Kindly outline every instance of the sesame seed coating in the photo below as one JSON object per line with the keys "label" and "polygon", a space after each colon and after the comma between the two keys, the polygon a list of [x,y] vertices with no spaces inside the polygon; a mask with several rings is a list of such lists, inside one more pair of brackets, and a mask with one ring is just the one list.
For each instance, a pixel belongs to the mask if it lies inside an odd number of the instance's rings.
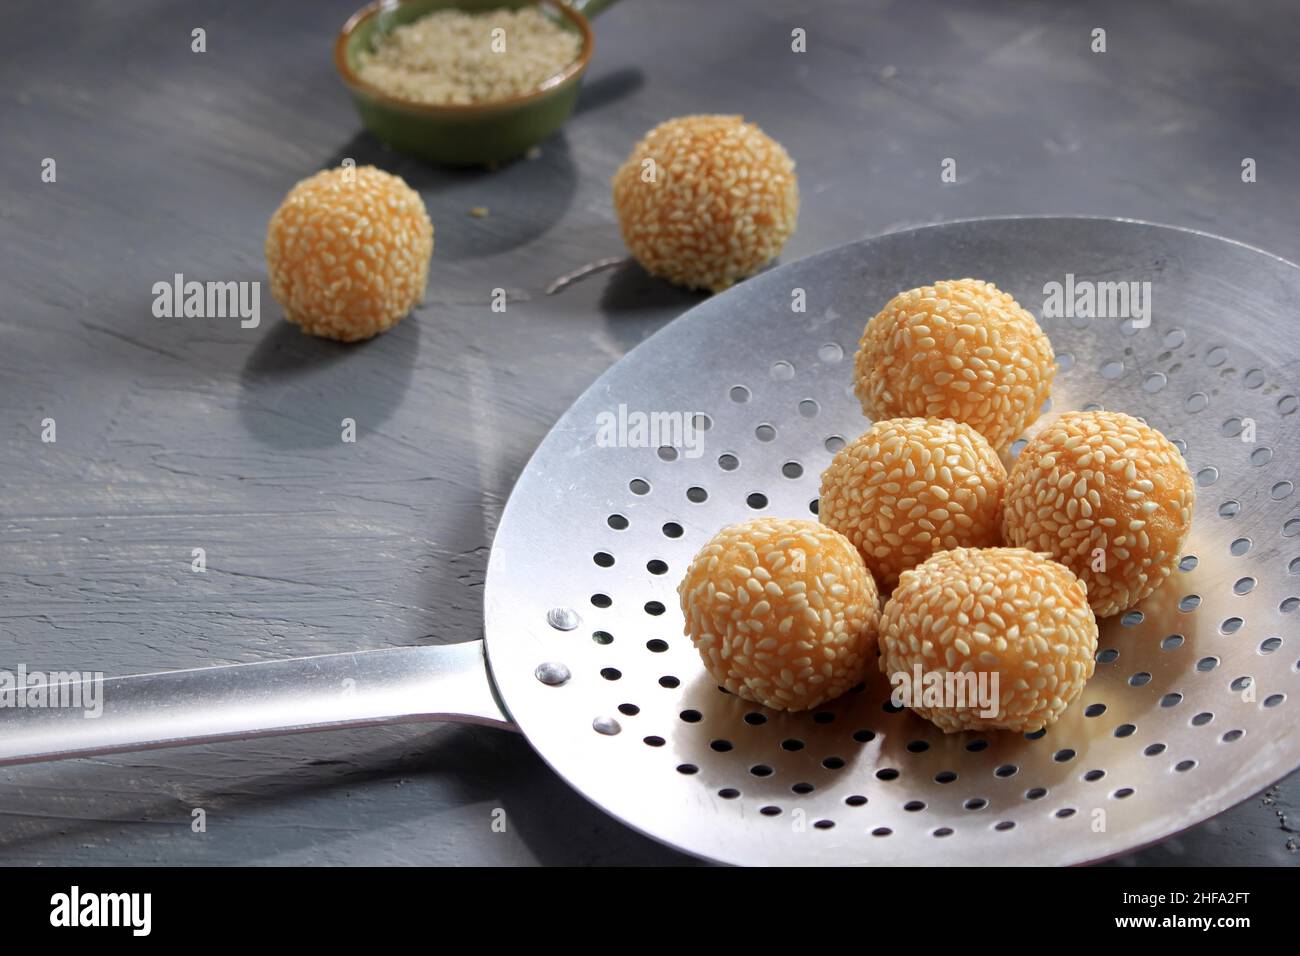
{"label": "sesame seed coating", "polygon": [[961,547],[990,547],[1000,543],[999,525],[1002,490],[1007,474],[998,456],[983,436],[966,424],[941,419],[901,418],[882,420],[836,454],[822,475],[818,512],[821,522],[845,535],[856,546],[875,579],[886,592],[896,584],[900,573],[927,559],[933,552]]}
{"label": "sesame seed coating", "polygon": [[367,339],[392,327],[418,303],[424,294],[433,242],[433,228],[422,200],[401,178],[370,166],[324,170],[294,185],[268,223],[265,250],[272,294],[282,307],[287,320],[316,335],[348,342]]}
{"label": "sesame seed coating", "polygon": [[694,115],[669,120],[653,128],[635,147],[612,179],[613,200],[623,238],[630,251],[649,273],[687,287],[721,291],[775,259],[796,226],[799,201],[794,163],[781,145],[740,116]]}
{"label": "sesame seed coating", "polygon": [[989,688],[997,674],[997,715],[981,716],[982,705],[968,697],[960,706],[948,699],[940,706],[924,706],[915,701],[911,709],[947,733],[994,728],[1028,732],[1052,724],[1079,694],[1094,671],[1098,631],[1083,584],[1065,567],[1023,548],[995,548],[942,551],[903,575],[883,611],[880,628],[880,669],[891,679],[898,674],[914,675],[918,664],[922,674],[986,674]]}
{"label": "sesame seed coating", "polygon": [[1028,443],[1011,469],[1004,497],[1002,525],[1005,541],[1045,552],[1071,569],[1086,584],[1090,603],[1099,618],[1130,608],[1154,591],[1173,570],[1189,532],[1195,497],[1194,483],[1180,451],[1160,432],[1124,413],[1098,411],[1064,413]]}
{"label": "sesame seed coating", "polygon": [[1056,373],[1052,345],[1031,314],[989,282],[967,278],[909,290],[894,297],[867,323],[855,359],[855,391],[866,414],[873,419],[910,416],[951,419],[969,424],[984,435],[998,452],[1008,447],[1038,417]]}
{"label": "sesame seed coating", "polygon": [[685,624],[684,633],[691,638],[712,678],[731,692],[777,710],[803,710],[839,696],[862,680],[874,649],[879,612],[877,587],[853,546],[842,535],[813,521],[763,518],[725,527],[697,553],[678,589]]}

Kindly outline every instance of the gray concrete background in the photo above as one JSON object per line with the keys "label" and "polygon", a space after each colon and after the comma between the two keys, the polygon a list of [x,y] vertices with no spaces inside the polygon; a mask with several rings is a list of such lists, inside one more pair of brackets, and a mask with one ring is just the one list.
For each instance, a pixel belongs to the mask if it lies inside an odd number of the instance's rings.
{"label": "gray concrete background", "polygon": [[[0,666],[127,673],[481,636],[481,584],[494,528],[514,480],[547,428],[603,368],[700,298],[668,287],[628,264],[545,296],[550,281],[593,260],[622,254],[607,180],[643,130],[670,115],[740,111],[784,143],[797,160],[803,201],[799,227],[782,260],[911,225],[971,216],[1040,213],[1132,216],[1213,231],[1299,261],[1300,27],[1290,3],[992,3],[625,0],[597,20],[598,47],[576,116],[535,158],[492,172],[440,172],[388,152],[362,131],[330,63],[330,42],[354,3],[11,3],[0,51]],[[517,735],[449,725],[383,729],[18,768],[0,772],[0,862],[26,864],[588,864],[688,862],[611,821],[558,781]],[[438,232],[426,303],[392,332],[354,348],[307,338],[284,322],[265,288],[261,328],[244,331],[234,319],[154,319],[151,285],[168,279],[264,280],[264,223],[293,182],[346,156],[399,173],[423,194]],[[1233,811],[1120,863],[1295,863],[1296,776]],[[357,444],[338,441],[343,416],[358,420]],[[808,53],[788,52],[793,27],[808,30]],[[207,549],[208,574],[190,572],[191,548]],[[57,419],[58,443],[40,443],[40,420]],[[940,183],[942,158],[957,159],[959,182]],[[504,315],[487,305],[498,285],[512,296]],[[1107,29],[1108,52],[1089,52],[1092,28]],[[190,30],[207,29],[207,53],[190,52]],[[43,158],[56,158],[58,183],[40,182]],[[1259,182],[1242,184],[1240,162],[1256,159]],[[191,833],[191,810],[207,810],[208,832]],[[508,832],[491,831],[495,807],[507,809]]]}

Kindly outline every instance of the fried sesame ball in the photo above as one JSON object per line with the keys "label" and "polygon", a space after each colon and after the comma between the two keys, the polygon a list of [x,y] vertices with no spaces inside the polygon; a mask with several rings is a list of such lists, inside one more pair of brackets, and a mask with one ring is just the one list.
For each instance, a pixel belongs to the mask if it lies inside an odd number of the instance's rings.
{"label": "fried sesame ball", "polygon": [[[880,669],[893,682],[902,674],[912,682],[911,709],[947,733],[965,730],[1000,729],[1029,732],[1052,724],[1079,694],[1094,671],[1098,631],[1083,584],[1067,568],[1033,552],[1018,548],[944,550],[903,575],[883,611],[880,628]],[[927,675],[934,674],[959,691],[957,675],[982,675],[998,712],[987,716],[967,676],[965,692],[927,702],[922,695]],[[923,681],[919,688],[915,682],[918,667]],[[996,696],[992,679],[997,674]]]}
{"label": "fried sesame ball", "polygon": [[1002,488],[1007,474],[998,456],[985,438],[968,425],[944,419],[903,418],[878,421],[864,434],[838,451],[822,475],[818,512],[822,523],[845,535],[856,546],[880,587],[887,591],[897,583],[900,573],[927,559],[933,552],[961,547],[989,547],[1001,543],[999,528]]}
{"label": "fried sesame ball", "polygon": [[1181,453],[1161,432],[1124,413],[1096,411],[1064,413],[1028,443],[1011,469],[1004,496],[1002,527],[1007,543],[1043,551],[1071,569],[1087,586],[1089,601],[1096,615],[1103,618],[1131,607],[1153,592],[1173,570],[1189,532],[1195,496],[1194,483]]}
{"label": "fried sesame ball", "polygon": [[424,294],[433,242],[433,228],[422,200],[401,178],[370,166],[327,169],[295,184],[268,223],[265,250],[272,294],[284,310],[285,318],[312,334],[348,342],[367,339],[392,327],[418,303]]}
{"label": "fried sesame ball", "polygon": [[877,588],[856,550],[842,535],[813,521],[763,518],[725,527],[697,553],[678,589],[685,624],[684,633],[691,638],[712,678],[736,695],[778,710],[804,710],[841,695],[861,681],[873,655],[879,613]]}
{"label": "fried sesame ball", "polygon": [[719,292],[774,260],[795,228],[799,202],[794,163],[781,145],[738,115],[692,115],[669,120],[653,128],[635,147],[612,179],[613,200],[625,244],[647,272],[683,286]]}
{"label": "fried sesame ball", "polygon": [[986,281],[967,279],[944,281],[898,294],[867,323],[855,360],[855,391],[866,414],[873,419],[912,416],[953,419],[973,426],[1000,452],[1014,442],[1038,416],[1049,394],[1055,371],[1053,348],[1033,317],[1010,296]]}

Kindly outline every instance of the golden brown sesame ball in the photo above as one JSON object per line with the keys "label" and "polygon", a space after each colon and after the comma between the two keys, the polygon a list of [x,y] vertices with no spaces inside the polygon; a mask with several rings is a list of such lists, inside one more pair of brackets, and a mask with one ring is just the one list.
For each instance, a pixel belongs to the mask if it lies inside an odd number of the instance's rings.
{"label": "golden brown sesame ball", "polygon": [[776,257],[795,228],[799,202],[793,161],[779,143],[739,116],[693,115],[669,120],[655,127],[638,143],[612,179],[613,200],[625,244],[647,272],[686,287],[720,291],[751,274]]}
{"label": "golden brown sesame ball", "polygon": [[1014,442],[1039,415],[1056,373],[1051,344],[1032,316],[1011,297],[986,281],[967,278],[909,290],[894,297],[866,326],[855,360],[855,391],[867,416],[874,418],[918,416],[959,420],[980,431],[999,452]]}
{"label": "golden brown sesame ball", "polygon": [[1180,451],[1159,432],[1134,417],[1120,413],[1099,411],[1064,413],[1028,443],[1011,469],[1004,497],[1003,531],[1006,542],[1046,552],[1069,568],[1084,581],[1093,610],[1101,618],[1131,607],[1154,591],[1173,570],[1189,531],[1195,496],[1193,481]]}
{"label": "golden brown sesame ball", "polygon": [[[1083,584],[1065,567],[1023,548],[997,548],[942,551],[903,575],[885,607],[880,624],[880,669],[896,688],[899,675],[905,675],[912,692],[911,709],[947,733],[995,728],[1031,732],[1053,723],[1079,694],[1094,671],[1098,631]],[[929,702],[923,695],[927,682],[940,678],[956,693]],[[980,704],[976,683],[982,678],[991,708]]]}
{"label": "golden brown sesame ball", "polygon": [[684,633],[691,638],[712,678],[734,694],[778,710],[803,710],[839,696],[862,680],[874,650],[879,611],[877,587],[853,546],[840,534],[813,521],[765,518],[725,527],[706,544],[694,558],[678,590],[685,621]]}
{"label": "golden brown sesame ball", "polygon": [[999,526],[1002,489],[1007,474],[998,456],[983,436],[967,425],[943,419],[903,418],[878,421],[860,437],[839,451],[822,475],[818,512],[821,522],[845,535],[858,549],[880,587],[887,591],[897,583],[900,573],[924,561],[934,552],[959,547],[989,547],[1000,543]]}
{"label": "golden brown sesame ball", "polygon": [[433,228],[421,197],[400,178],[370,166],[324,170],[294,185],[268,224],[265,249],[272,294],[284,309],[286,319],[314,335],[351,342],[371,337],[392,327],[418,303],[424,294],[433,242]]}

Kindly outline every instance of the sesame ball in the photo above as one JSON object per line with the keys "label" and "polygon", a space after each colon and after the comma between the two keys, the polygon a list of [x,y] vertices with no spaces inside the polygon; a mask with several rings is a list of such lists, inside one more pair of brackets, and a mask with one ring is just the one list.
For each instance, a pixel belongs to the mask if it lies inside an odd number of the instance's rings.
{"label": "sesame ball", "polygon": [[909,290],[894,297],[866,326],[855,359],[855,391],[866,414],[873,419],[912,416],[948,418],[968,424],[982,433],[999,452],[1010,446],[1038,416],[1047,398],[1056,371],[1050,342],[1031,314],[989,282],[967,278]]}
{"label": "sesame ball", "polygon": [[[880,668],[893,685],[904,674],[912,687],[911,709],[947,733],[969,730],[998,729],[1031,732],[1053,723],[1079,694],[1094,671],[1098,631],[1083,584],[1065,567],[1023,548],[956,549],[938,553],[904,575],[885,607],[880,624]],[[955,693],[927,703],[923,694],[928,674],[950,682]],[[983,705],[965,673],[984,680],[989,708]],[[916,685],[918,669],[923,681]]]}
{"label": "sesame ball", "polygon": [[668,120],[655,127],[638,143],[612,179],[613,200],[625,244],[647,272],[685,287],[720,291],[751,274],[776,257],[795,228],[799,203],[794,164],[783,147],[741,116],[695,115]]}
{"label": "sesame ball", "polygon": [[735,695],[778,710],[803,710],[839,696],[861,681],[873,653],[879,612],[877,588],[856,550],[842,535],[813,521],[763,518],[725,527],[697,553],[678,589],[685,624],[684,633],[691,638],[712,678]]}
{"label": "sesame ball", "polygon": [[1126,414],[1098,411],[1064,413],[1028,443],[1011,469],[1004,496],[1002,526],[1006,542],[1043,551],[1071,569],[1086,584],[1090,605],[1100,618],[1131,607],[1153,592],[1173,570],[1189,532],[1195,493],[1192,477],[1179,450],[1157,430]]}
{"label": "sesame ball", "polygon": [[818,512],[821,522],[845,535],[856,546],[880,587],[887,591],[897,583],[900,573],[924,561],[934,552],[961,547],[989,547],[1001,543],[999,532],[1001,497],[1007,471],[985,438],[968,425],[943,419],[902,418],[877,421],[869,430],[837,453],[822,475]]}
{"label": "sesame ball", "polygon": [[424,294],[433,242],[433,228],[422,200],[401,178],[370,166],[324,170],[294,185],[268,223],[265,250],[272,294],[284,310],[285,318],[312,334],[348,342],[367,339],[392,327],[418,303]]}

